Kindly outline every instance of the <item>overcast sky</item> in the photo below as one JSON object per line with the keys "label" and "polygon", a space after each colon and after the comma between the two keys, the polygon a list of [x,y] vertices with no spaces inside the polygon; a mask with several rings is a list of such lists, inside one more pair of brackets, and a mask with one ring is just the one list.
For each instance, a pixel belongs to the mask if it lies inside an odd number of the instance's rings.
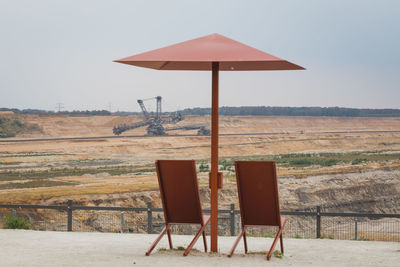
{"label": "overcast sky", "polygon": [[189,107],[209,107],[211,95],[211,72],[161,71],[140,68],[111,62],[113,60],[213,33],[221,34],[307,68],[307,71],[224,72],[220,73],[220,106],[262,105],[269,106],[331,106],[373,108],[400,108],[400,1],[353,1],[325,1],[321,0],[287,1],[218,1],[214,0],[182,1],[110,1],[90,0],[72,1],[43,0],[11,1],[0,0],[0,107],[17,108],[32,108],[54,110],[57,103],[62,103],[66,110],[109,109],[110,103],[112,110],[139,111],[136,99],[162,95],[165,110],[174,110]]}

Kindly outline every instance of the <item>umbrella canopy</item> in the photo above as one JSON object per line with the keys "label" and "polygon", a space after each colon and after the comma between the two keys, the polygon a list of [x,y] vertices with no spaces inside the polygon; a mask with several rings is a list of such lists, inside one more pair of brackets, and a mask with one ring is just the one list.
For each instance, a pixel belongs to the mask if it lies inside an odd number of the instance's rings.
{"label": "umbrella canopy", "polygon": [[160,70],[212,70],[212,62],[219,62],[219,70],[226,71],[236,71],[240,70],[244,71],[263,70],[295,70],[304,69],[302,67],[259,50],[218,34],[212,34],[206,36],[183,42],[147,52],[124,58],[115,61],[115,62]]}
{"label": "umbrella canopy", "polygon": [[139,54],[117,60],[115,62],[160,70],[212,70],[212,116],[211,131],[211,251],[218,252],[217,240],[218,240],[218,127],[218,113],[219,91],[218,93],[219,70],[226,71],[245,71],[268,70],[302,70],[302,67],[231,39],[218,34],[213,34],[162,48]]}

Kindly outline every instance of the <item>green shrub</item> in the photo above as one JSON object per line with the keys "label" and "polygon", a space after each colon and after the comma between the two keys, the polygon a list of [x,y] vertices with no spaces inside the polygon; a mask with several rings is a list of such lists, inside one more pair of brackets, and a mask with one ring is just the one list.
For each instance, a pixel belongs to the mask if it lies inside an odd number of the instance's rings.
{"label": "green shrub", "polygon": [[273,234],[268,233],[263,235],[265,236],[263,237],[268,238],[273,238],[276,236]]}
{"label": "green shrub", "polygon": [[331,166],[335,165],[340,161],[336,159],[325,159],[320,161],[319,165],[324,166]]}
{"label": "green shrub", "polygon": [[41,132],[42,132],[42,129],[36,124],[23,123],[20,121],[16,119],[4,117],[0,119],[0,138],[14,137],[15,136],[20,133]]}
{"label": "green shrub", "polygon": [[282,259],[283,257],[283,253],[277,250],[276,249],[273,253],[273,255],[277,258]]}
{"label": "green shrub", "polygon": [[294,159],[289,161],[289,164],[292,166],[308,166],[313,165],[313,161],[311,159],[307,158],[301,158],[297,159]]}
{"label": "green shrub", "polygon": [[353,160],[351,164],[354,165],[355,165],[368,161],[366,158],[357,158]]}
{"label": "green shrub", "polygon": [[225,160],[221,161],[219,161],[219,165],[223,165],[221,166],[221,170],[227,170],[231,167],[233,166],[233,162]]}
{"label": "green shrub", "polygon": [[6,218],[4,224],[4,229],[30,229],[31,226],[29,220],[19,217],[15,217],[11,214],[9,214]]}
{"label": "green shrub", "polygon": [[199,171],[202,172],[209,172],[209,169],[208,164],[204,164],[203,161],[199,166]]}

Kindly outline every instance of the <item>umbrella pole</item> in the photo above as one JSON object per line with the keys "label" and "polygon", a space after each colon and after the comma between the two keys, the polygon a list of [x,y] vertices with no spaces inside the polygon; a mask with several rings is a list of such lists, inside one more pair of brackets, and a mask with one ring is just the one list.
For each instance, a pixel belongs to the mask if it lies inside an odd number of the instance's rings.
{"label": "umbrella pole", "polygon": [[212,62],[212,105],[211,120],[212,118],[211,127],[211,252],[218,252],[218,191],[217,175],[218,175],[218,122],[219,95],[218,91],[219,69],[219,62]]}

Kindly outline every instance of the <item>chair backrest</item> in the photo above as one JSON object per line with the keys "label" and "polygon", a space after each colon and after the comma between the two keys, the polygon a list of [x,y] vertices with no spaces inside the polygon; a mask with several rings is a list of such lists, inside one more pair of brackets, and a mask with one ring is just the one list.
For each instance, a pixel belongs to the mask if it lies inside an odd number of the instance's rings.
{"label": "chair backrest", "polygon": [[250,226],[252,225],[257,226],[265,225],[270,226],[281,226],[279,200],[276,170],[276,166],[275,162],[261,161],[236,161],[235,164],[238,190],[240,205],[240,211],[243,225]]}
{"label": "chair backrest", "polygon": [[166,223],[199,223],[203,224],[202,213],[198,187],[195,162],[194,160],[156,160],[156,168],[159,184],[165,219]]}

